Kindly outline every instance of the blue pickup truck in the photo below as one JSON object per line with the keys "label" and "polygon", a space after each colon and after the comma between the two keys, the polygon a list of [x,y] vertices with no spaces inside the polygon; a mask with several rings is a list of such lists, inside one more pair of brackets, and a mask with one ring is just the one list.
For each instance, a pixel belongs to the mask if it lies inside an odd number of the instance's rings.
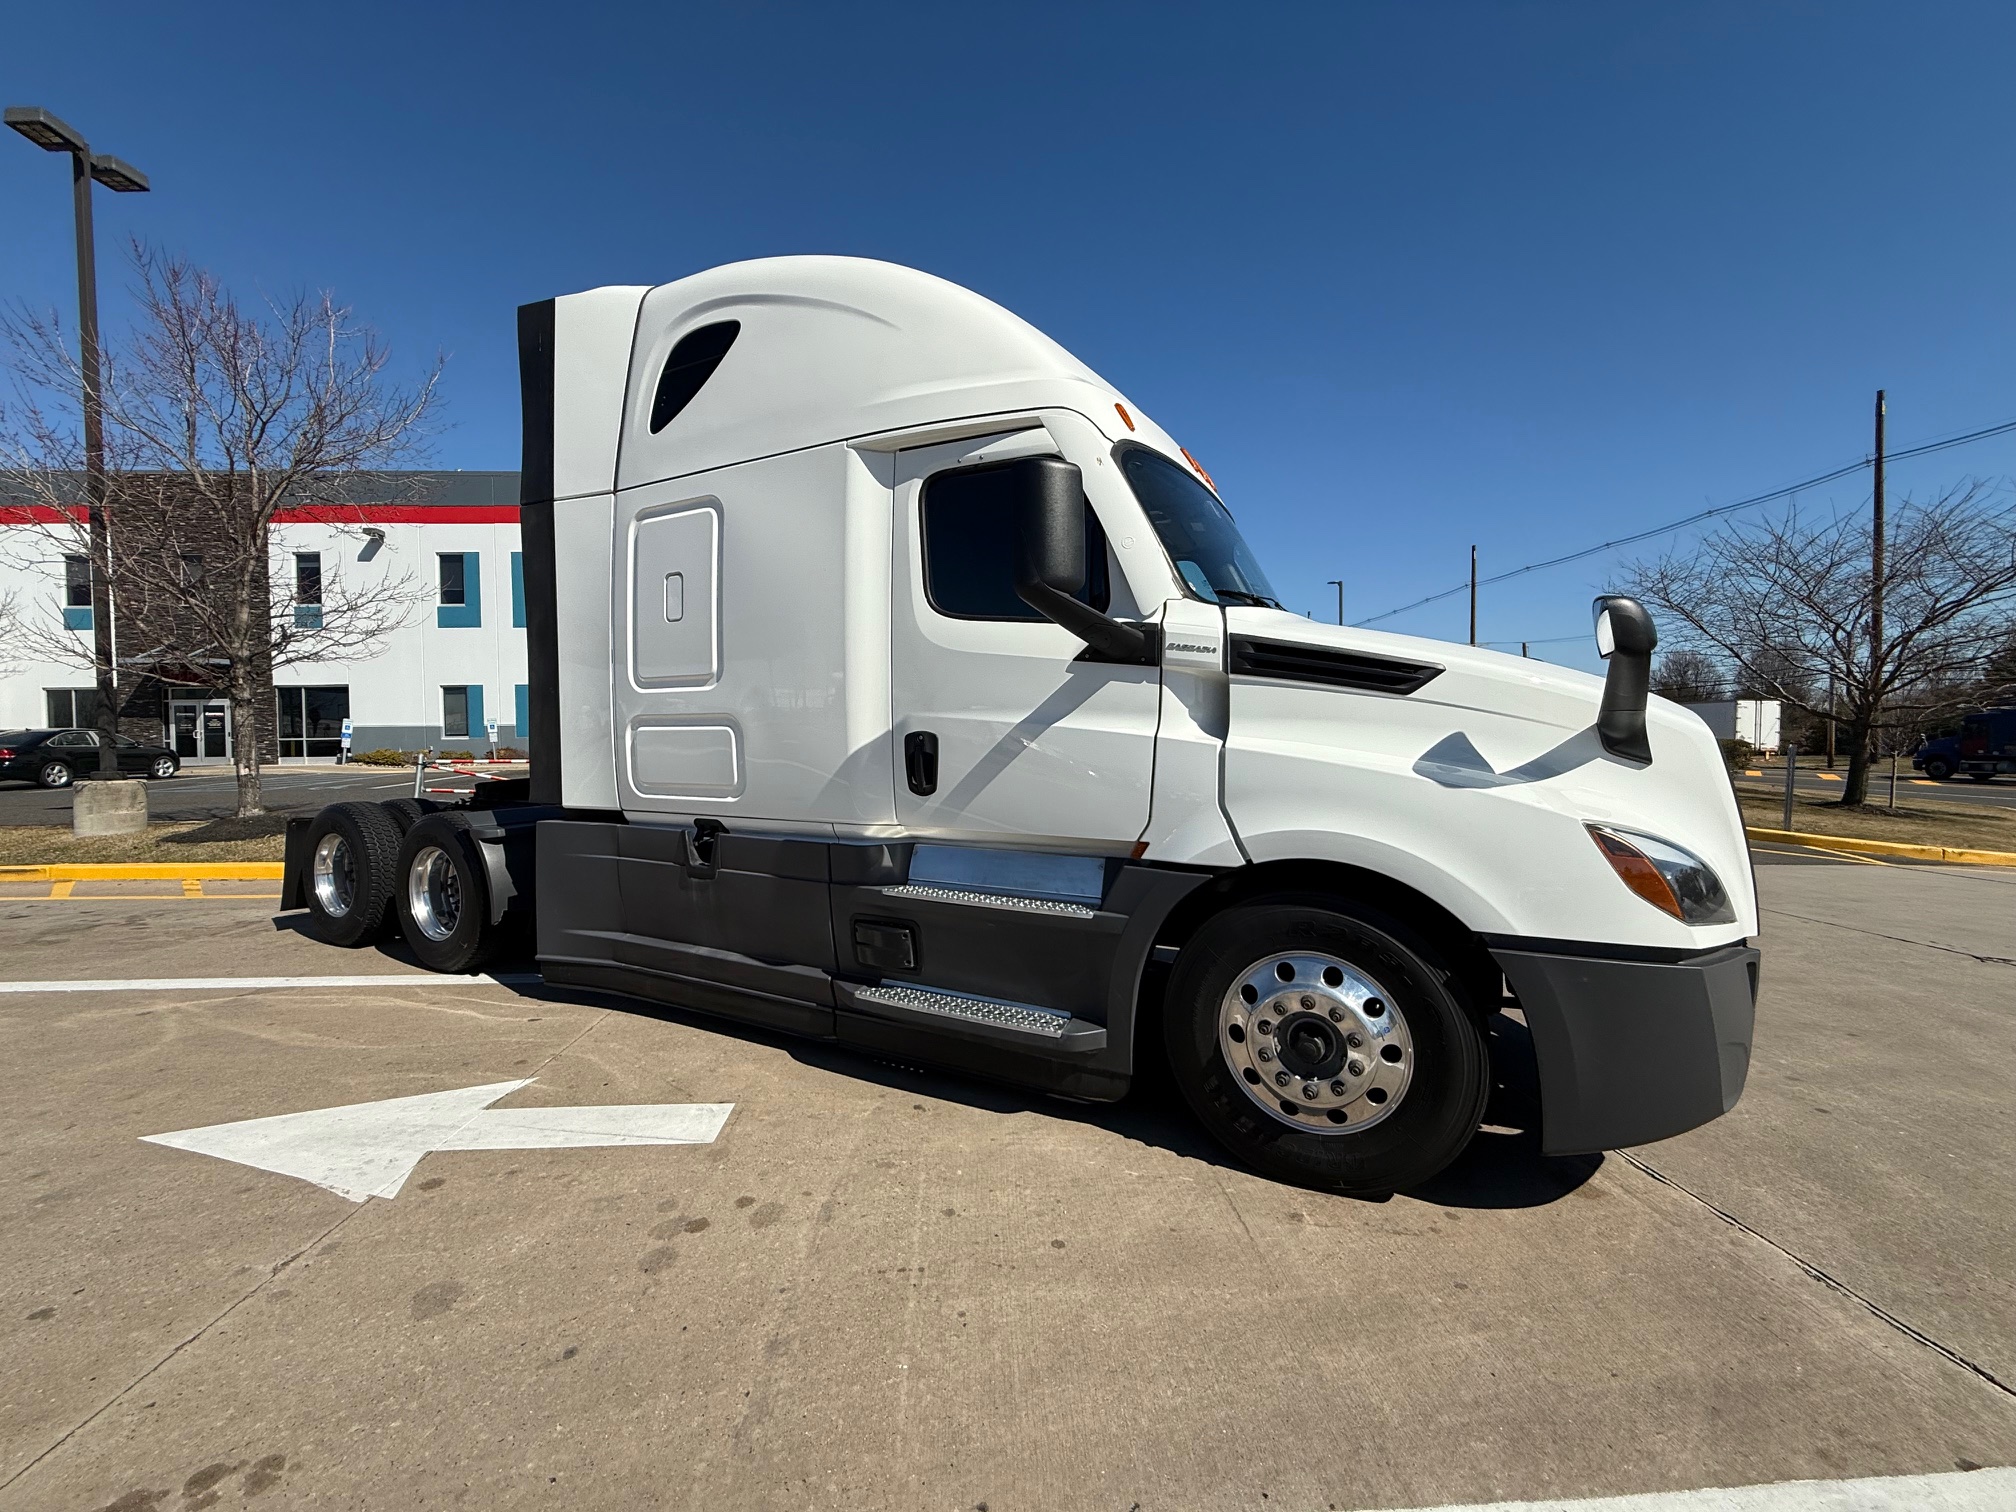
{"label": "blue pickup truck", "polygon": [[1912,766],[1934,779],[1945,780],[1963,774],[1978,782],[1992,781],[1997,774],[2016,773],[2016,708],[2005,708],[1966,715],[1959,735],[1934,738],[1923,743],[1912,753]]}

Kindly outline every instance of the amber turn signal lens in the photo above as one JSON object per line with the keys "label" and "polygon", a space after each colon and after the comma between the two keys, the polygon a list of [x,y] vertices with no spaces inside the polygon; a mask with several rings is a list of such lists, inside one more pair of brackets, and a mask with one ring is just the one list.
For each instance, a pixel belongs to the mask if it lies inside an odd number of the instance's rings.
{"label": "amber turn signal lens", "polygon": [[1116,402],[1115,407],[1116,411],[1130,433],[1136,430],[1135,422],[1124,405]]}
{"label": "amber turn signal lens", "polygon": [[1588,825],[1587,830],[1609,864],[1628,889],[1662,911],[1677,919],[1686,920],[1683,908],[1671,885],[1648,857],[1640,850],[1613,832]]}

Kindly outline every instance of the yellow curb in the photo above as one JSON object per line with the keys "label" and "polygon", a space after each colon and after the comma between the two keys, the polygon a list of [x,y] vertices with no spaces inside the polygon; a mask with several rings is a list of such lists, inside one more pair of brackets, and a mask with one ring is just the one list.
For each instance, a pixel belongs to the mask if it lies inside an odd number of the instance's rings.
{"label": "yellow curb", "polygon": [[1790,843],[1817,848],[1902,856],[1911,858],[1952,863],[2016,867],[2016,853],[1914,844],[1752,827],[1746,827],[1746,833],[1751,839]]}
{"label": "yellow curb", "polygon": [[244,861],[240,862],[0,865],[0,882],[63,882],[117,880],[168,880],[192,882],[211,880],[277,880],[283,878],[283,862]]}

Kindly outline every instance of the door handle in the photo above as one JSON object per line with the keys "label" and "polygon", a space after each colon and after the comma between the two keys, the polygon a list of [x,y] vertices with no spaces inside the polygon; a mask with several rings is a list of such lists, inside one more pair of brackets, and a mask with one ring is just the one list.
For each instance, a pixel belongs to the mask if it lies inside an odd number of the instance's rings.
{"label": "door handle", "polygon": [[928,796],[936,791],[938,776],[938,738],[933,732],[917,731],[906,735],[904,743],[905,770],[909,788],[915,795]]}

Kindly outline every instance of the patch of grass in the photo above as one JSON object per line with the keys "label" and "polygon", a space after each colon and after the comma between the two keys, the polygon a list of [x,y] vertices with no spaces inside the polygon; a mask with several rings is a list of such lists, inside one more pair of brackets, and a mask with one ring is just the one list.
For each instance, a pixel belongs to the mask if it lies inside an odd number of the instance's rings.
{"label": "patch of grass", "polygon": [[[1899,808],[1893,813],[1879,803],[1848,810],[1832,799],[1799,795],[1795,801],[1792,829],[1807,833],[1941,846],[2016,852],[2016,810],[1914,797],[1907,802],[1900,793]],[[1782,794],[1769,796],[1743,788],[1737,795],[1746,825],[1777,830],[1783,827]]]}
{"label": "patch of grass", "polygon": [[[208,824],[168,823],[152,825],[147,831],[125,835],[77,838],[67,826],[0,826],[0,865],[71,864],[151,862],[185,864],[193,862],[257,860],[278,861],[284,859],[284,840],[280,831],[237,838],[190,839],[193,832],[216,829],[224,820]],[[283,816],[270,816],[283,825]]]}

